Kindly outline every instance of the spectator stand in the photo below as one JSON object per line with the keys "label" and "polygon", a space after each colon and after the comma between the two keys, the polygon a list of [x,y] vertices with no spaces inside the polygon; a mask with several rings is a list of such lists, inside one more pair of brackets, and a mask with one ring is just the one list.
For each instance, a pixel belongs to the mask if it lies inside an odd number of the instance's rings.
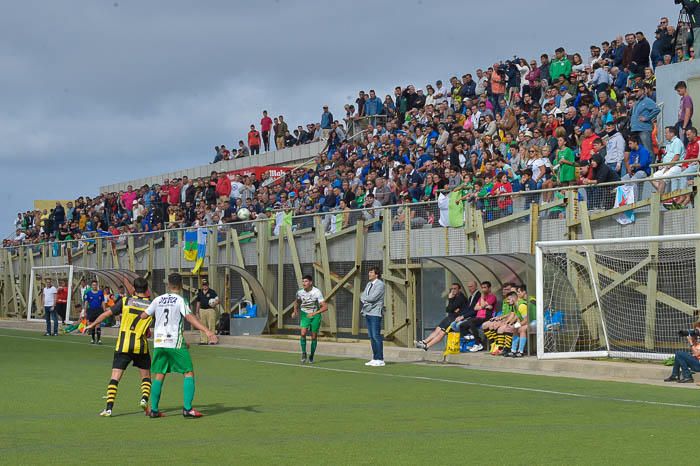
{"label": "spectator stand", "polygon": [[[457,227],[443,227],[439,225],[440,210],[435,202],[412,203],[406,200],[402,204],[371,209],[351,209],[287,217],[283,211],[271,212],[257,220],[211,226],[204,268],[213,286],[222,289],[230,287],[222,282],[226,275],[217,264],[229,264],[244,268],[254,274],[270,299],[269,328],[275,332],[293,331],[299,324],[290,317],[291,304],[301,276],[308,273],[315,276],[317,285],[329,299],[330,312],[322,331],[330,335],[361,336],[365,331],[359,318],[359,294],[362,278],[368,267],[376,265],[382,269],[387,285],[387,314],[384,330],[389,339],[400,345],[409,345],[419,333],[421,307],[417,299],[423,258],[463,256],[473,254],[533,254],[535,240],[670,234],[696,230],[699,209],[665,211],[661,202],[682,195],[695,196],[698,183],[682,191],[653,195],[646,199],[614,209],[590,211],[577,185],[525,193],[510,193],[500,196],[512,199],[512,214],[490,216],[478,199],[465,202],[464,225]],[[184,228],[165,231],[119,235],[115,242],[116,257],[109,241],[97,236],[92,246],[71,241],[59,243],[69,254],[53,257],[51,244],[20,246],[2,249],[2,282],[0,299],[4,316],[23,316],[24,308],[16,290],[26,294],[30,268],[35,265],[63,265],[67,263],[89,268],[123,268],[151,278],[154,289],[163,289],[166,275],[172,271],[188,272],[193,264],[183,260]],[[632,211],[638,216],[633,224],[619,225],[615,216]],[[595,188],[611,190],[621,185],[648,181],[647,180],[601,184]],[[525,204],[525,196],[538,195],[538,203]],[[244,294],[241,285],[231,292],[232,297]]]}

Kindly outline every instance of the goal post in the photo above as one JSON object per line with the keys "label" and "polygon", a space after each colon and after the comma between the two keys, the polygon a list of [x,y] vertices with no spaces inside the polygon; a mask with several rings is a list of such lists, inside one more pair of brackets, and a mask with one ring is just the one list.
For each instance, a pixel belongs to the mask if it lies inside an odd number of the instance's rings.
{"label": "goal post", "polygon": [[700,278],[698,267],[700,260],[700,234],[537,242],[535,250],[537,308],[536,326],[538,358],[543,359],[616,357],[653,360],[666,359],[676,351],[687,349],[687,342],[677,334],[679,330],[690,329],[699,316]]}
{"label": "goal post", "polygon": [[68,291],[67,295],[66,310],[66,322],[70,322],[70,316],[72,300],[72,288],[73,282],[74,266],[70,265],[64,265],[60,266],[34,266],[31,269],[27,302],[26,317],[28,321],[39,321],[45,319],[37,317],[43,314],[43,309],[40,309],[41,295],[46,278],[51,278],[54,286],[59,287],[59,280],[65,280]]}

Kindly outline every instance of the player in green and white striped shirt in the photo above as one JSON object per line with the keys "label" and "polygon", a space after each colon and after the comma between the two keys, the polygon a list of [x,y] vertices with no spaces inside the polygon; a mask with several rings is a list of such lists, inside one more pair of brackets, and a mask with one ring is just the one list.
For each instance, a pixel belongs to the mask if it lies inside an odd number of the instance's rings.
{"label": "player in green and white striped shirt", "polygon": [[154,347],[151,371],[155,375],[152,386],[151,397],[151,408],[147,413],[151,418],[164,417],[163,413],[159,412],[159,402],[163,382],[166,374],[172,372],[183,373],[184,377],[183,388],[184,393],[183,414],[184,418],[196,418],[203,415],[192,407],[195,389],[195,383],[192,360],[182,333],[185,319],[195,328],[205,333],[211,343],[218,343],[218,337],[208,329],[193,315],[189,306],[181,295],[182,289],[182,275],[173,272],[168,278],[169,292],[154,299],[149,306],[141,315],[142,320],[154,315],[155,324],[154,329]]}
{"label": "player in green and white striped shirt", "polygon": [[300,326],[301,332],[300,344],[302,351],[302,356],[301,360],[302,364],[307,362],[307,354],[306,336],[309,330],[311,331],[312,342],[311,343],[311,352],[308,360],[309,364],[314,362],[314,356],[317,345],[317,335],[321,325],[322,319],[322,314],[328,310],[327,304],[320,290],[313,286],[313,278],[309,275],[305,275],[302,279],[303,288],[297,292],[297,298],[294,304],[293,319],[298,314],[301,308]]}

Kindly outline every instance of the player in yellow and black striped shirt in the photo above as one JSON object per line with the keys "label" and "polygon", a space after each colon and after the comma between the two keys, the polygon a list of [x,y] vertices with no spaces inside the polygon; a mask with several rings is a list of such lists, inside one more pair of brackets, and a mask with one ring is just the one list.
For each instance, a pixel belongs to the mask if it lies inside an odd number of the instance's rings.
{"label": "player in yellow and black striped shirt", "polygon": [[119,381],[130,362],[139,369],[141,377],[141,395],[140,405],[142,409],[147,410],[151,387],[151,380],[150,373],[151,361],[148,344],[147,337],[152,319],[140,319],[140,315],[151,304],[147,296],[148,284],[144,278],[139,277],[134,280],[135,295],[122,297],[117,303],[98,317],[88,328],[95,327],[108,317],[122,315],[114,356],[111,378],[107,391],[107,405],[100,415],[107,417],[111,416]]}

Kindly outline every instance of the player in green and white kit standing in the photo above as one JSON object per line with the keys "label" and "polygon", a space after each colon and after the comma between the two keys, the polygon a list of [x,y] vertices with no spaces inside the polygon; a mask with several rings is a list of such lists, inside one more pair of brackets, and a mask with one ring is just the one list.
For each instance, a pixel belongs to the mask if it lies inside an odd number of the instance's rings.
{"label": "player in green and white kit standing", "polygon": [[313,278],[309,275],[305,275],[302,279],[303,288],[297,292],[297,298],[294,304],[293,319],[299,313],[299,309],[301,309],[300,325],[301,331],[300,345],[302,350],[302,364],[307,362],[307,354],[306,335],[310,329],[312,338],[311,345],[311,351],[308,360],[309,364],[314,362],[314,356],[317,345],[317,339],[318,331],[321,325],[322,318],[322,314],[328,310],[327,304],[320,290],[313,286]]}
{"label": "player in green and white kit standing", "polygon": [[151,372],[156,375],[152,385],[151,398],[151,408],[147,414],[154,419],[165,415],[159,411],[159,402],[163,382],[166,374],[172,372],[182,373],[184,377],[183,386],[184,395],[183,414],[184,418],[197,418],[203,415],[192,407],[195,390],[195,382],[192,361],[183,334],[184,319],[188,321],[192,327],[205,333],[211,343],[218,343],[218,337],[208,329],[193,315],[189,306],[181,295],[182,289],[182,275],[173,272],[168,278],[169,292],[154,299],[140,317],[144,319],[154,315],[154,348],[151,367]]}

